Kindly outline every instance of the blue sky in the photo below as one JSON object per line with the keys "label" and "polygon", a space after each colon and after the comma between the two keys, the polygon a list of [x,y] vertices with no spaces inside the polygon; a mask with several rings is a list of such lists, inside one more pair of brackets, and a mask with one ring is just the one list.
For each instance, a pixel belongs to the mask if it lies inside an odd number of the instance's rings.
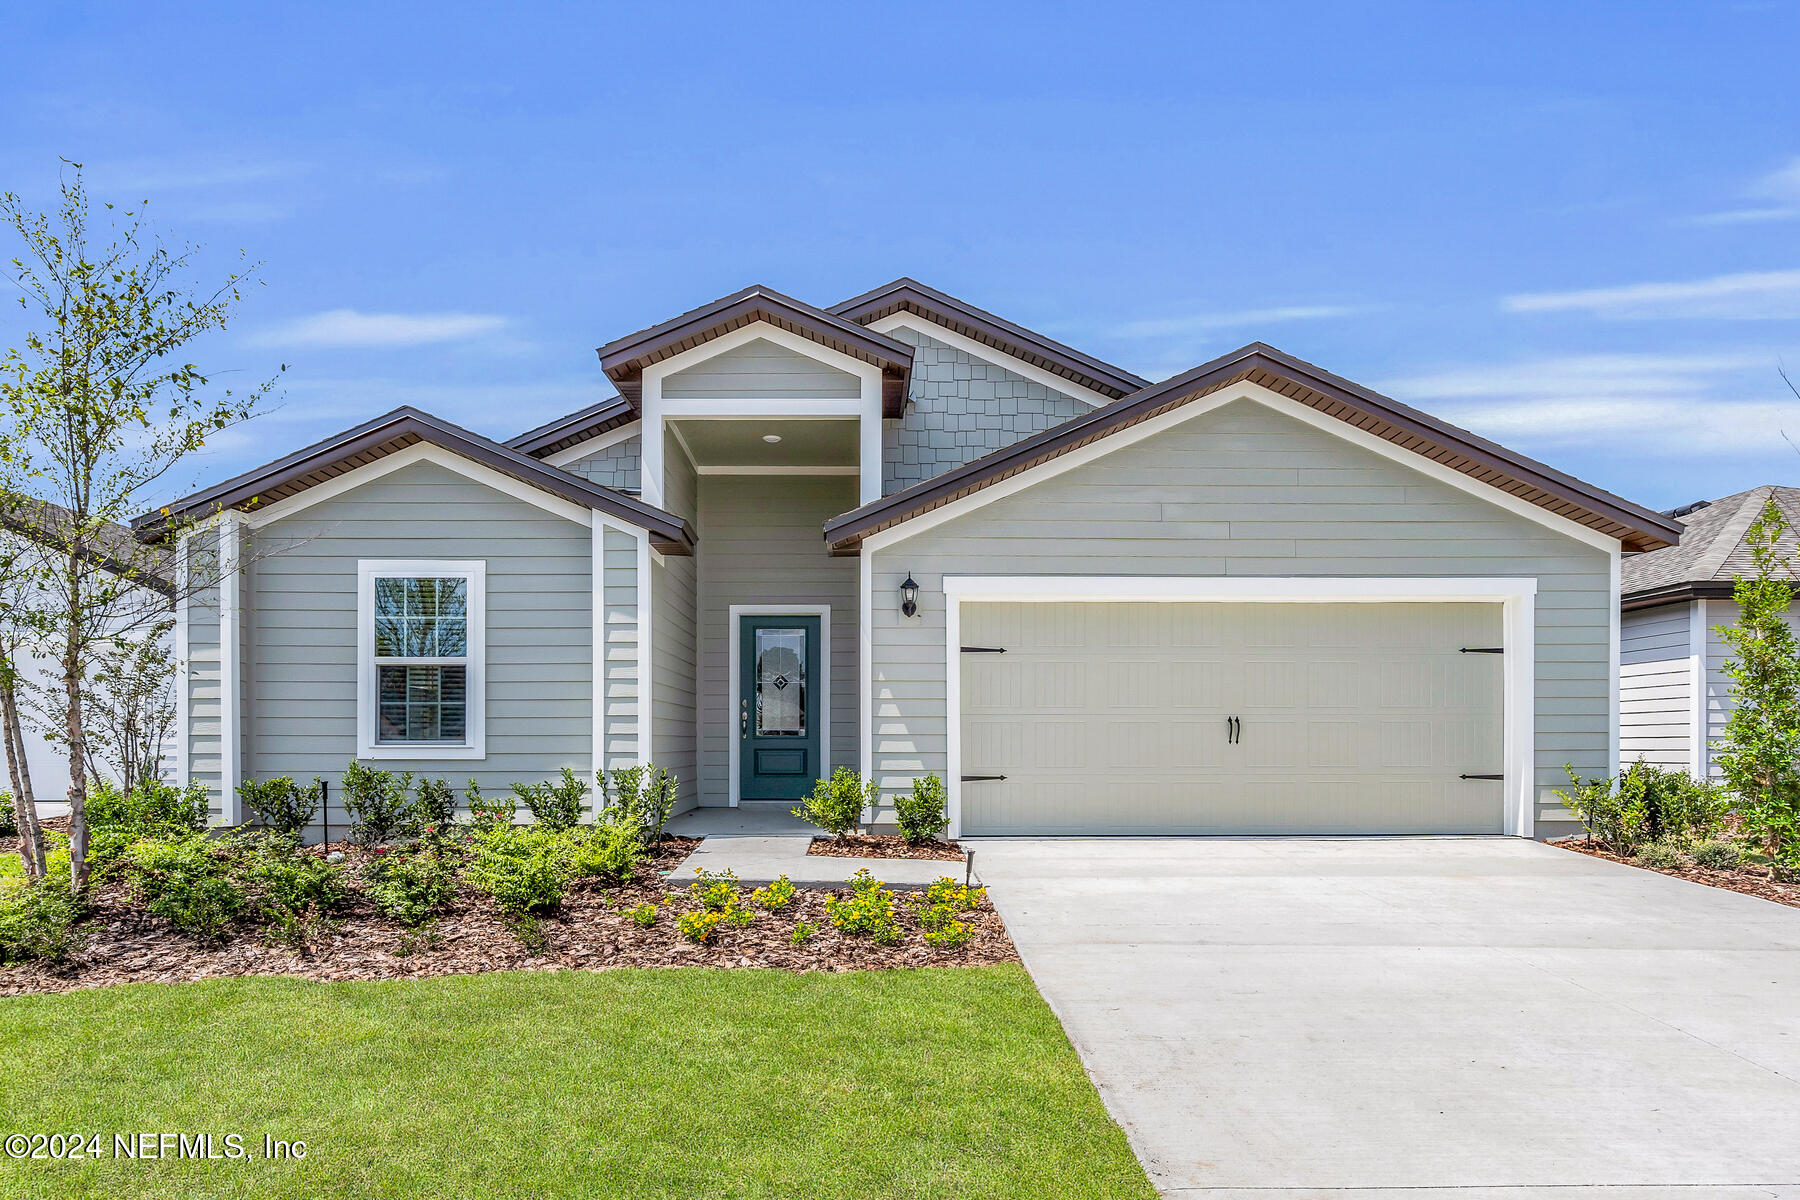
{"label": "blue sky", "polygon": [[[201,244],[209,272],[247,250],[265,279],[230,332],[200,349],[202,364],[247,381],[291,363],[279,409],[222,439],[171,487],[209,482],[405,402],[500,438],[609,394],[592,347],[754,281],[826,305],[904,273],[1155,379],[1261,339],[1658,508],[1800,476],[1800,406],[1777,372],[1800,376],[1800,21],[1795,4],[983,5],[461,6],[194,5],[178,20],[144,5],[27,5],[10,14],[8,72],[0,82],[0,187],[49,203],[61,156],[83,162],[97,197],[144,202],[168,235]],[[17,313],[0,312],[0,340],[15,341]]]}

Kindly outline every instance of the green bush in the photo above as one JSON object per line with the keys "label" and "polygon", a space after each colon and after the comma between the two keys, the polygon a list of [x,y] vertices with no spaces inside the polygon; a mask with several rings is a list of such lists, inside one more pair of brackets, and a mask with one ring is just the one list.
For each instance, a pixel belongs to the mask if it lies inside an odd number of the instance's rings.
{"label": "green bush", "polygon": [[418,783],[413,817],[422,830],[440,831],[455,821],[457,813],[457,800],[453,788],[443,779],[423,779]]}
{"label": "green bush", "polygon": [[735,873],[729,870],[721,872],[710,872],[702,868],[697,868],[698,878],[689,885],[689,892],[708,911],[723,912],[736,905],[738,897],[738,881]]}
{"label": "green bush", "polygon": [[303,788],[290,777],[284,776],[262,781],[249,780],[240,785],[239,792],[245,808],[256,816],[261,824],[277,833],[298,836],[316,817],[323,801],[323,784],[316,776],[311,785]]}
{"label": "green bush", "polygon": [[1695,781],[1684,772],[1639,761],[1615,779],[1579,778],[1570,765],[1564,766],[1572,786],[1556,792],[1592,838],[1621,853],[1630,853],[1642,845],[1663,841],[1681,844],[1713,836],[1722,826],[1730,806],[1725,791],[1713,781]]}
{"label": "green bush", "polygon": [[570,830],[564,835],[567,841],[569,863],[572,874],[577,877],[598,877],[619,881],[630,878],[643,856],[636,828],[619,822],[604,822],[591,828]]}
{"label": "green bush", "polygon": [[82,939],[75,928],[82,911],[69,894],[66,880],[53,880],[26,882],[16,890],[0,891],[0,964],[38,960],[59,961],[78,949]]}
{"label": "green bush", "polygon": [[475,861],[466,875],[472,885],[492,896],[502,911],[513,917],[552,912],[560,906],[570,873],[566,842],[562,836],[544,829],[496,829],[478,837]]}
{"label": "green bush", "polygon": [[1734,870],[1741,865],[1743,857],[1742,851],[1734,844],[1720,840],[1704,840],[1693,846],[1689,856],[1696,866],[1714,870]]}
{"label": "green bush", "polygon": [[953,918],[926,931],[923,936],[925,942],[930,946],[937,949],[955,949],[964,945],[972,938],[973,930],[966,922]]}
{"label": "green bush", "polygon": [[244,889],[232,877],[232,865],[214,841],[202,833],[163,839],[137,841],[126,854],[123,862],[135,891],[150,913],[169,922],[174,928],[202,941],[220,938],[231,920],[246,906]]}
{"label": "green bush", "polygon": [[243,859],[242,877],[257,896],[266,914],[277,919],[284,915],[301,916],[312,910],[329,910],[342,904],[348,897],[345,869],[315,854],[301,852],[291,843],[276,840],[259,847]]}
{"label": "green bush", "polygon": [[544,829],[555,832],[571,829],[580,823],[588,791],[587,787],[570,768],[563,767],[560,781],[530,784],[512,783],[512,790],[531,812],[537,825]]}
{"label": "green bush", "polygon": [[792,945],[797,946],[803,945],[817,934],[818,928],[815,924],[802,920],[795,924],[790,940]]}
{"label": "green bush", "polygon": [[603,778],[603,797],[606,814],[636,827],[640,844],[647,849],[654,847],[663,835],[664,829],[672,813],[677,793],[677,777],[652,764],[614,769]]}
{"label": "green bush", "polygon": [[367,767],[353,760],[346,767],[341,778],[344,809],[352,820],[352,837],[366,847],[394,840],[397,836],[411,829],[414,823],[414,805],[410,794],[413,777],[411,772],[398,774]]}
{"label": "green bush", "polygon": [[879,790],[874,780],[865,780],[856,772],[847,767],[838,767],[828,779],[818,780],[812,793],[792,811],[794,815],[811,822],[836,838],[855,832],[861,826],[864,810],[876,804]]}
{"label": "green bush", "polygon": [[20,835],[11,794],[0,790],[0,837],[14,837]]}
{"label": "green bush", "polygon": [[640,928],[652,928],[657,922],[659,914],[657,905],[650,902],[645,902],[626,910],[626,914]]}
{"label": "green bush", "polygon": [[949,876],[940,876],[929,885],[924,895],[924,903],[931,906],[948,906],[954,911],[967,911],[976,908],[987,895],[984,888],[959,885]]}
{"label": "green bush", "polygon": [[750,899],[753,905],[769,911],[779,911],[791,904],[796,893],[796,888],[784,873],[766,886],[757,888],[752,891]]}
{"label": "green bush", "polygon": [[516,813],[516,802],[509,794],[490,799],[484,797],[479,781],[472,778],[468,781],[466,796],[471,822],[478,833],[512,826]]}
{"label": "green bush", "polygon": [[144,779],[128,794],[122,793],[116,784],[104,778],[94,778],[84,802],[90,829],[123,829],[151,835],[194,832],[204,829],[208,821],[208,796],[204,785],[196,780],[183,790],[157,779]]}
{"label": "green bush", "polygon": [[848,897],[828,896],[825,902],[827,917],[831,924],[842,933],[868,936],[881,945],[893,944],[901,939],[902,932],[894,916],[894,894],[871,875],[867,868],[860,868],[851,881],[851,892]]}
{"label": "green bush", "polygon": [[438,853],[427,852],[410,855],[391,853],[372,860],[363,871],[363,892],[385,916],[411,927],[422,925],[449,906],[456,893],[457,879],[455,869]]}
{"label": "green bush", "polygon": [[1678,870],[1686,864],[1686,859],[1678,845],[1664,841],[1649,843],[1641,847],[1634,857],[1634,862],[1641,866],[1656,870]]}
{"label": "green bush", "polygon": [[681,935],[697,943],[706,944],[712,939],[720,925],[725,922],[725,915],[722,911],[706,910],[680,912],[677,918],[677,927]]}
{"label": "green bush", "polygon": [[895,798],[896,820],[904,839],[909,843],[918,844],[937,839],[948,827],[949,822],[946,809],[946,795],[943,781],[934,774],[914,779],[910,793],[898,793]]}

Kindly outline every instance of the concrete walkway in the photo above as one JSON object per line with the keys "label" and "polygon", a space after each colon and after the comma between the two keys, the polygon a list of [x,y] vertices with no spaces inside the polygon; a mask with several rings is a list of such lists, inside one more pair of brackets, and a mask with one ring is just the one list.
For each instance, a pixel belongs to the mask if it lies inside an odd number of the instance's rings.
{"label": "concrete walkway", "polygon": [[700,846],[666,877],[673,883],[685,883],[695,878],[698,868],[713,872],[732,871],[743,884],[764,884],[784,874],[796,886],[843,887],[858,870],[866,868],[891,888],[918,890],[945,875],[960,882],[966,877],[963,862],[888,858],[845,858],[808,855],[807,847],[822,830],[791,815],[792,802],[772,804],[747,802],[737,808],[692,809],[669,821],[668,833],[703,838]]}
{"label": "concrete walkway", "polygon": [[1800,1197],[1800,911],[1525,841],[1475,840],[1185,840],[979,841],[976,857],[1029,968],[1156,1183],[1167,1196],[1485,1198]]}

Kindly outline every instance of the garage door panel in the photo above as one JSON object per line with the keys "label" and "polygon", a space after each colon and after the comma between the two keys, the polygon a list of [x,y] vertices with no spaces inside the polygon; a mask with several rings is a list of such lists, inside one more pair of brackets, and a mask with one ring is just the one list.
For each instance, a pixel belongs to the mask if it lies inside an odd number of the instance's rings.
{"label": "garage door panel", "polygon": [[[961,613],[964,643],[1005,648],[1002,654],[966,654],[962,658],[963,772],[1007,777],[962,785],[963,826],[966,833],[1440,833],[1501,831],[1502,788],[1499,782],[1458,777],[1500,771],[1502,662],[1499,655],[1460,653],[1500,643],[1501,607],[1481,604],[965,604]],[[1228,716],[1241,718],[1241,736],[1234,745],[1226,735]]]}

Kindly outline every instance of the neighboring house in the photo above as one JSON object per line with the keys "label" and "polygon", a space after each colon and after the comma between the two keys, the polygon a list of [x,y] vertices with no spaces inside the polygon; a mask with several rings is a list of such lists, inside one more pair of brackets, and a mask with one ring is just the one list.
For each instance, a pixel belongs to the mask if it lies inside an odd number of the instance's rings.
{"label": "neighboring house", "polygon": [[1790,557],[1800,550],[1800,488],[1764,486],[1715,500],[1698,502],[1672,512],[1685,525],[1680,545],[1625,558],[1621,568],[1620,723],[1620,768],[1638,761],[1686,770],[1692,775],[1719,778],[1715,746],[1731,713],[1731,682],[1722,669],[1731,653],[1717,630],[1736,623],[1740,613],[1732,597],[1735,577],[1756,571],[1744,535],[1772,498],[1788,523],[1776,547]]}
{"label": "neighboring house", "polygon": [[[599,348],[615,397],[500,444],[413,409],[394,411],[173,505],[211,523],[184,552],[225,557],[221,595],[182,605],[183,653],[189,663],[181,770],[213,787],[220,821],[241,819],[234,784],[247,777],[323,777],[341,830],[339,773],[350,758],[501,790],[511,782],[651,760],[679,774],[682,807],[797,798],[835,766],[878,779],[884,804],[926,772],[947,778],[953,833],[1558,833],[1569,826],[1554,795],[1565,761],[1594,774],[1616,759],[1617,576],[1621,553],[1674,545],[1679,524],[1258,343],[1155,384],[904,278],[825,310],[755,286]],[[137,522],[139,537],[163,537],[160,513]]]}
{"label": "neighboring house", "polygon": [[[136,543],[127,527],[108,523],[108,535],[118,547],[109,549],[110,556],[95,558],[94,565],[137,579],[141,586],[132,590],[123,608],[150,610],[171,604],[175,584],[167,576],[163,557]],[[32,791],[40,805],[64,803],[71,779],[66,743],[46,737],[39,719],[31,713],[22,713],[26,760],[31,772]],[[28,510],[15,513],[0,511],[0,540],[8,551],[14,546],[44,541],[67,516],[66,508],[35,501]],[[25,685],[20,694],[22,707],[29,707],[29,697],[61,689],[62,670],[51,649],[40,645],[27,647],[17,666]],[[4,757],[0,755],[0,793],[12,790]]]}

